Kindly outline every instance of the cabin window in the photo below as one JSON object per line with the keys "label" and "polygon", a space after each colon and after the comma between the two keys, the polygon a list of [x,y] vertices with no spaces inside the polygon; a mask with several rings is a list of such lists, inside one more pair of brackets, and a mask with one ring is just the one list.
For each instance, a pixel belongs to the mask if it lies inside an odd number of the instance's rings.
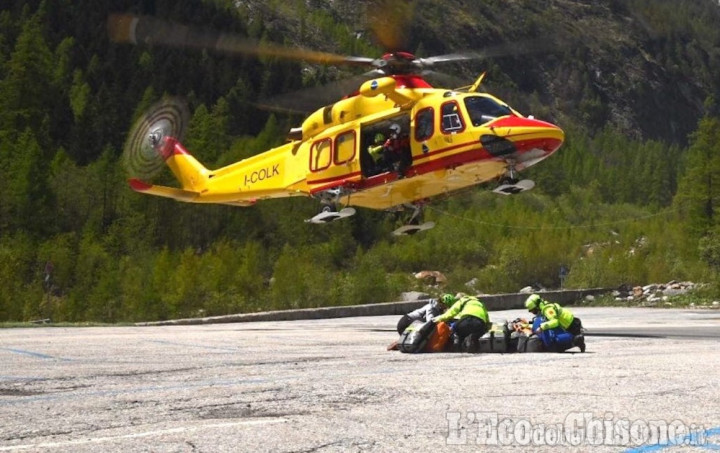
{"label": "cabin window", "polygon": [[434,123],[433,119],[434,113],[433,108],[429,107],[418,111],[415,118],[415,141],[421,142],[430,138],[434,132]]}
{"label": "cabin window", "polygon": [[505,105],[500,104],[493,99],[481,96],[474,96],[465,98],[465,106],[473,126],[479,126],[499,117],[503,116],[512,115],[510,108]]}
{"label": "cabin window", "polygon": [[335,151],[335,164],[343,164],[354,158],[356,146],[356,136],[354,130],[341,134],[336,138]]}
{"label": "cabin window", "polygon": [[445,133],[456,133],[462,131],[465,127],[457,102],[451,101],[442,105],[441,110],[442,119],[441,124],[442,131]]}
{"label": "cabin window", "polygon": [[330,139],[324,139],[313,144],[310,155],[310,167],[311,171],[317,171],[325,169],[329,167],[332,159],[332,143]]}

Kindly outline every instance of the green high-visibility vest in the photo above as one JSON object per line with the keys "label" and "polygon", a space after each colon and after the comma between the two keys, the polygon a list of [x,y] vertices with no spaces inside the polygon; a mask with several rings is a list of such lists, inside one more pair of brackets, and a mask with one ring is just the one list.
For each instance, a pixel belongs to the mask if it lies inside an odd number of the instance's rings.
{"label": "green high-visibility vest", "polygon": [[563,308],[558,303],[551,303],[541,302],[541,312],[547,321],[541,324],[540,328],[543,330],[548,330],[559,327],[566,329],[570,326],[574,319],[574,316],[570,310]]}
{"label": "green high-visibility vest", "polygon": [[452,319],[461,319],[467,316],[473,316],[482,319],[487,324],[489,324],[489,315],[483,303],[478,298],[470,296],[464,296],[457,301],[443,314],[436,320],[441,321],[446,321]]}

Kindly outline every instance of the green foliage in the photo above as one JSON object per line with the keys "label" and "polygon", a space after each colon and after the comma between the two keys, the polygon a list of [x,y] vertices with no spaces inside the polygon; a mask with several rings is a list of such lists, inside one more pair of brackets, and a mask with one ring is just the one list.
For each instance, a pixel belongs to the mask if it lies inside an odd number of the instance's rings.
{"label": "green foliage", "polygon": [[40,233],[48,230],[50,226],[47,222],[49,218],[49,207],[52,203],[51,196],[47,184],[47,164],[43,150],[35,135],[30,129],[26,129],[16,140],[9,139],[0,146],[0,161],[2,165],[0,187],[0,232],[28,231],[35,233]]}
{"label": "green foliage", "polygon": [[406,273],[388,273],[382,261],[372,255],[362,255],[358,253],[356,257],[356,265],[350,269],[351,277],[351,284],[341,296],[340,304],[364,304],[382,302],[398,299],[401,293],[408,289],[411,275]]}
{"label": "green foliage", "polygon": [[0,317],[5,320],[14,319],[24,319],[28,311],[25,307],[32,303],[39,304],[39,299],[33,300],[34,291],[27,291],[36,286],[39,286],[39,282],[35,258],[35,246],[30,237],[23,233],[18,233],[12,236],[4,236],[0,238],[0,280],[3,284],[3,289],[0,293]]}
{"label": "green foliage", "polygon": [[701,237],[711,230],[720,223],[720,218],[717,213],[720,200],[720,118],[710,117],[705,117],[700,122],[698,129],[692,136],[692,142],[687,154],[687,171],[683,177],[674,203],[688,215],[687,229],[695,237]]}
{"label": "green foliage", "polygon": [[[558,53],[491,59],[458,70],[458,75],[471,80],[487,69],[489,83],[511,104],[562,125],[568,138],[558,154],[522,175],[536,181],[536,190],[513,197],[500,197],[482,188],[430,204],[424,214],[437,228],[409,238],[389,235],[398,225],[394,214],[362,210],[346,221],[320,226],[301,221],[316,214],[316,203],[303,199],[269,200],[250,208],[180,204],[169,200],[140,196],[127,188],[120,155],[128,129],[147,107],[166,94],[186,96],[193,112],[185,145],[210,168],[226,165],[279,145],[299,119],[255,110],[254,100],[341,77],[344,70],[283,62],[273,58],[231,58],[206,52],[108,43],[104,28],[106,10],[86,0],[71,2],[6,2],[0,5],[0,285],[0,321],[43,319],[104,322],[139,321],[276,309],[383,302],[398,299],[403,291],[511,292],[530,284],[558,288],[560,266],[569,268],[565,287],[610,286],[672,280],[713,281],[708,292],[718,291],[718,192],[720,120],[710,115],[700,121],[685,150],[685,132],[692,129],[697,96],[720,98],[720,37],[709,2],[612,1],[607,6],[588,4],[567,23],[564,8],[581,8],[569,1],[546,6],[533,2],[455,3],[455,15],[443,14],[448,5],[420,1],[410,30],[411,48],[426,57],[510,40],[554,30]],[[167,17],[182,22],[234,31],[243,36],[351,55],[380,56],[368,36],[357,36],[362,24],[356,4],[345,2],[272,1],[257,9],[251,1],[208,0],[169,8]],[[445,287],[426,287],[412,275],[421,270],[441,270],[449,279]],[[648,29],[631,28],[638,42],[618,33],[607,14],[626,27],[642,22]],[[152,13],[148,2],[125,2],[141,14]],[[618,53],[628,67],[617,65]],[[167,173],[157,182],[170,183]]]}
{"label": "green foliage", "polygon": [[720,274],[720,229],[717,227],[700,239],[698,246],[701,259],[712,269],[716,276]]}
{"label": "green foliage", "polygon": [[88,83],[83,79],[82,71],[78,69],[74,72],[72,85],[70,89],[70,105],[76,121],[82,117],[90,100],[91,89]]}
{"label": "green foliage", "polygon": [[274,265],[270,296],[270,306],[274,309],[301,308],[321,306],[329,289],[332,276],[328,269],[327,258],[317,249],[308,247],[296,249],[286,245],[277,259]]}
{"label": "green foliage", "polygon": [[21,33],[18,37],[11,55],[7,63],[7,75],[0,83],[0,130],[7,131],[24,131],[28,128],[36,132],[40,131],[48,113],[46,108],[54,102],[53,78],[53,56],[43,36],[39,18],[33,17],[25,22]]}

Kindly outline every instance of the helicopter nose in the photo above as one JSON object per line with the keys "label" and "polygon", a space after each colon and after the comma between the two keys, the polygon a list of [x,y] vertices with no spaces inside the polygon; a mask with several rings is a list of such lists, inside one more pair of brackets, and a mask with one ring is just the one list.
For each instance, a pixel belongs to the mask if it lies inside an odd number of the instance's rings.
{"label": "helicopter nose", "polygon": [[558,141],[557,142],[556,150],[564,141],[565,137],[565,133],[561,128],[554,124],[532,118],[528,118],[528,120],[533,122],[530,127],[534,127],[539,129],[540,133],[545,135],[546,139]]}
{"label": "helicopter nose", "polygon": [[531,154],[535,157],[546,157],[555,152],[564,142],[565,135],[562,129],[551,123],[531,118],[508,116],[489,123],[485,125],[490,133],[480,135],[480,140],[486,150],[495,157],[500,157],[512,154],[517,157],[527,154]]}

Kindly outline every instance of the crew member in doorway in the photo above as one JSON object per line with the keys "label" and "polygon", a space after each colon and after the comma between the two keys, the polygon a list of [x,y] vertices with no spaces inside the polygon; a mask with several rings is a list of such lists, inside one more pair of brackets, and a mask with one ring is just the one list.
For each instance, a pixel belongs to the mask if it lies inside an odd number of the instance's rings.
{"label": "crew member in doorway", "polygon": [[373,143],[368,148],[368,152],[373,161],[373,165],[372,174],[378,174],[388,170],[388,165],[386,161],[385,151],[385,145],[386,139],[383,133],[378,132],[375,136]]}
{"label": "crew member in doorway", "polygon": [[412,155],[411,155],[409,139],[407,135],[402,133],[401,125],[394,123],[389,127],[390,135],[384,145],[384,149],[386,161],[390,164],[397,173],[399,179],[404,178],[407,170],[412,164]]}

